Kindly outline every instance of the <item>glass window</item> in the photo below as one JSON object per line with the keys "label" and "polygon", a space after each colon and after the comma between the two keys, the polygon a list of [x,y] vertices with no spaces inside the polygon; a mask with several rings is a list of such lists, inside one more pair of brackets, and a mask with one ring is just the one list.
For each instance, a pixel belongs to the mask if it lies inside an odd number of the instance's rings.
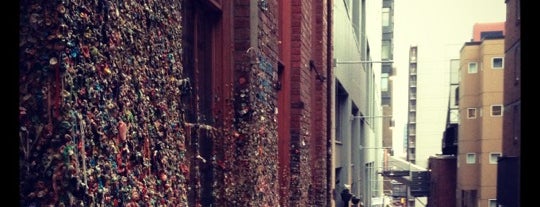
{"label": "glass window", "polygon": [[478,71],[478,64],[475,62],[470,62],[468,65],[468,73],[477,73]]}
{"label": "glass window", "polygon": [[495,117],[502,116],[502,112],[503,106],[501,105],[492,105],[491,108],[491,116]]}
{"label": "glass window", "polygon": [[409,71],[410,69],[409,73],[412,75],[416,74],[417,72],[416,68],[416,64],[410,64]]}
{"label": "glass window", "polygon": [[382,26],[389,26],[390,24],[390,8],[382,8]]}
{"label": "glass window", "polygon": [[459,86],[455,88],[455,94],[454,98],[455,106],[459,106]]}
{"label": "glass window", "polygon": [[476,162],[476,154],[474,153],[467,153],[466,162],[468,164],[475,164]]}
{"label": "glass window", "polygon": [[497,200],[495,199],[489,199],[488,207],[497,207]]}
{"label": "glass window", "polygon": [[496,57],[492,59],[492,68],[495,69],[502,69],[504,66],[504,59],[501,57]]}
{"label": "glass window", "polygon": [[496,164],[498,163],[498,159],[501,155],[501,153],[490,153],[489,158],[489,163],[492,164]]}
{"label": "glass window", "polygon": [[388,80],[389,76],[388,73],[382,73],[381,76],[381,90],[385,92],[388,91]]}
{"label": "glass window", "polygon": [[384,60],[386,60],[390,58],[391,46],[391,42],[387,40],[386,40],[382,42],[382,46],[381,51],[382,49],[381,53],[382,51],[381,58]]}
{"label": "glass window", "polygon": [[410,55],[409,59],[410,57],[409,61],[412,62],[416,62],[417,54],[417,48],[415,47],[411,47],[410,50]]}
{"label": "glass window", "polygon": [[467,111],[467,118],[470,119],[476,119],[476,108],[468,108]]}

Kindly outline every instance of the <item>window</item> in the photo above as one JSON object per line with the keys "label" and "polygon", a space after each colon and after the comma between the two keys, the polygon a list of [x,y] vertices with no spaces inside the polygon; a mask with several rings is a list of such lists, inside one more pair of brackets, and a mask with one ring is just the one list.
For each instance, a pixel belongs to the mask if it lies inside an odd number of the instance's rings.
{"label": "window", "polygon": [[382,26],[389,26],[390,24],[390,8],[382,8]]}
{"label": "window", "polygon": [[382,41],[382,46],[381,50],[382,50],[381,58],[384,60],[388,60],[390,57],[391,46],[391,42],[387,40],[383,40],[385,41]]}
{"label": "window", "polygon": [[504,67],[504,59],[501,57],[496,57],[492,58],[492,68],[495,69],[503,69]]}
{"label": "window", "polygon": [[491,116],[493,117],[497,117],[502,116],[502,112],[503,106],[501,105],[492,105],[491,108]]}
{"label": "window", "polygon": [[488,207],[497,207],[497,200],[495,199],[489,199],[488,202]]}
{"label": "window", "polygon": [[415,88],[411,88],[409,91],[410,100],[411,99],[416,99],[416,89]]}
{"label": "window", "polygon": [[341,143],[346,133],[344,133],[343,129],[345,124],[349,121],[349,113],[347,112],[346,103],[348,96],[341,84],[337,83],[336,89],[337,91],[335,110],[336,124],[336,136],[335,140],[337,143]]}
{"label": "window", "polygon": [[417,80],[416,76],[410,76],[409,79],[409,85],[412,87],[416,87],[417,85]]}
{"label": "window", "polygon": [[495,153],[490,153],[489,156],[489,163],[492,164],[496,164],[498,163],[498,159],[501,155],[501,153],[497,153],[499,152]]}
{"label": "window", "polygon": [[340,167],[336,168],[335,169],[335,180],[336,186],[339,186],[343,184],[340,182],[341,172],[342,168]]}
{"label": "window", "polygon": [[415,63],[411,63],[409,69],[409,74],[414,75],[417,73],[416,63],[415,65]]}
{"label": "window", "polygon": [[408,127],[408,131],[409,135],[415,135],[416,131],[415,128],[416,130],[416,125],[415,127],[414,123],[410,123]]}
{"label": "window", "polygon": [[486,32],[481,32],[480,35],[480,39],[491,38],[503,37],[503,31],[484,31]]}
{"label": "window", "polygon": [[468,65],[468,73],[472,74],[473,73],[477,73],[478,71],[478,64],[475,62],[470,62]]}
{"label": "window", "polygon": [[466,159],[466,163],[469,164],[475,164],[476,162],[476,153],[467,153]]}
{"label": "window", "polygon": [[388,75],[389,77],[388,73],[382,73],[381,76],[381,91],[385,91],[384,92],[388,91],[388,77],[389,79]]}
{"label": "window", "polygon": [[467,111],[467,118],[470,119],[476,119],[476,108],[468,108]]}
{"label": "window", "polygon": [[410,50],[410,57],[409,62],[412,62],[413,63],[417,61],[416,59],[417,57],[417,48],[415,47],[411,47]]}
{"label": "window", "polygon": [[455,106],[459,106],[459,86],[455,88],[455,97],[454,95]]}

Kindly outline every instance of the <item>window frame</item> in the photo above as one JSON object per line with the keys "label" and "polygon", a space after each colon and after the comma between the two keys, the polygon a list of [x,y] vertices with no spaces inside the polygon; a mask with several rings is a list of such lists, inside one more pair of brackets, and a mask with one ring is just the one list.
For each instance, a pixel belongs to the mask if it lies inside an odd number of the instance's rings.
{"label": "window frame", "polygon": [[[474,74],[478,73],[478,69],[479,65],[478,67],[478,62],[469,62],[468,65],[468,73],[470,74]],[[471,70],[471,65],[475,65],[476,66],[474,71]]]}
{"label": "window frame", "polygon": [[384,27],[390,26],[391,22],[390,21],[390,8],[388,7],[383,7],[382,10],[382,18],[381,16],[382,21],[381,25]]}
{"label": "window frame", "polygon": [[389,40],[384,40],[382,41],[381,50],[381,59],[386,60],[390,59],[391,53],[391,49],[392,42]]}
{"label": "window frame", "polygon": [[[496,105],[491,105],[490,108],[490,113],[491,117],[499,117],[503,116],[503,112],[504,108],[502,104],[494,104]],[[494,107],[500,107],[500,114],[496,115],[494,115]]]}
{"label": "window frame", "polygon": [[387,73],[382,73],[381,76],[381,91],[385,92],[389,91],[389,74]]}
{"label": "window frame", "polygon": [[[476,164],[476,153],[466,153],[466,164]],[[471,158],[475,160],[470,161],[470,157],[473,157]]]}
{"label": "window frame", "polygon": [[495,207],[498,207],[497,200],[498,199],[488,199],[488,207],[492,207],[491,203],[492,204],[493,201],[495,203]]}
{"label": "window frame", "polygon": [[[490,152],[489,155],[489,163],[492,164],[498,164],[498,158],[501,157],[502,155],[502,153],[498,152]],[[494,162],[493,160],[494,159],[492,159],[494,155],[499,155],[495,158],[497,158]]]}
{"label": "window frame", "polygon": [[[476,119],[477,117],[477,109],[475,108],[467,108],[467,119]],[[475,112],[471,114],[471,111],[473,111]]]}
{"label": "window frame", "polygon": [[[497,69],[495,70],[504,69],[504,57],[493,57],[491,60],[491,65],[492,69]],[[495,61],[496,59],[500,59],[501,60],[500,67],[496,67],[495,65]]]}

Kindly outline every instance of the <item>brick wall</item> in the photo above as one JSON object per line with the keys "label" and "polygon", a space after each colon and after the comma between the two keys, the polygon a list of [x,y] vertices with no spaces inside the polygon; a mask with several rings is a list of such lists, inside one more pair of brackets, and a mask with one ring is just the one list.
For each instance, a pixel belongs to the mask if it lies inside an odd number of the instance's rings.
{"label": "brick wall", "polygon": [[311,156],[310,166],[312,166],[311,172],[312,176],[311,181],[311,187],[309,196],[311,205],[318,206],[327,206],[329,197],[327,186],[328,178],[328,172],[327,163],[330,161],[327,159],[328,151],[328,145],[327,122],[328,114],[326,113],[330,103],[327,94],[328,81],[327,73],[330,69],[331,65],[328,64],[328,43],[329,39],[328,28],[328,19],[327,8],[332,6],[326,1],[314,1],[312,7],[311,15],[316,18],[312,19],[313,27],[313,34],[311,39],[312,43],[312,58],[318,71],[325,78],[324,82],[316,77],[312,81],[312,109],[311,114],[312,118],[310,156]]}
{"label": "brick wall", "polygon": [[327,100],[326,81],[324,77],[328,69],[327,58],[327,12],[327,1],[306,1],[292,1],[291,22],[292,28],[291,46],[291,165],[290,203],[292,206],[309,204],[317,206],[326,205],[328,195],[326,191],[327,169],[327,137],[326,114]]}
{"label": "brick wall", "polygon": [[[224,200],[226,206],[279,206],[279,201],[277,167],[278,162],[277,151],[277,117],[276,112],[277,106],[275,84],[277,80],[277,2],[272,0],[266,1],[257,1],[258,5],[250,5],[255,1],[243,0],[237,0],[234,9],[234,22],[238,25],[234,25],[234,48],[235,88],[234,92],[235,118],[231,140],[226,147],[230,150],[226,152],[227,160],[231,160],[231,170],[225,174],[225,184],[229,185],[225,191],[228,199]],[[249,11],[251,6],[257,6],[255,15]],[[255,28],[251,28],[251,21],[256,21]],[[256,37],[255,41],[249,37]]]}

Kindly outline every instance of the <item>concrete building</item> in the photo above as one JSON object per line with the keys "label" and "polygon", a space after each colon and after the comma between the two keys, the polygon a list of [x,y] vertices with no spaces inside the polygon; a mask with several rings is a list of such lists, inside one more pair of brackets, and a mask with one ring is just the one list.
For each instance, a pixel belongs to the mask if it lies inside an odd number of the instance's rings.
{"label": "concrete building", "polygon": [[497,202],[502,207],[519,207],[521,203],[520,195],[521,185],[521,148],[522,144],[521,131],[521,88],[522,84],[521,75],[521,45],[520,0],[506,0],[506,14],[507,14],[505,26],[504,65],[504,97],[502,149],[502,155],[498,162],[497,187]]}
{"label": "concrete building", "polygon": [[431,173],[430,194],[428,197],[428,206],[441,206],[456,207],[456,177],[457,173],[456,169],[457,163],[458,138],[459,120],[459,85],[460,59],[451,59],[449,64],[450,68],[450,84],[447,119],[446,120],[446,128],[443,135],[442,142],[442,154],[434,155],[429,158],[429,169]]}
{"label": "concrete building", "polygon": [[[432,151],[429,140],[418,140],[418,131],[417,116],[418,112],[417,107],[419,101],[418,94],[418,63],[419,65],[418,56],[418,46],[411,46],[409,50],[409,62],[408,95],[407,128],[406,133],[407,133],[405,145],[406,145],[406,160],[412,164],[419,166],[424,169],[428,168],[423,159],[428,159],[425,154],[429,154]],[[421,199],[421,203],[425,203],[425,196],[419,196],[416,198],[411,195],[411,186],[407,185],[408,190],[407,201],[407,206],[415,206],[416,202],[416,199]],[[422,160],[422,165],[417,164],[418,159]],[[430,137],[424,137],[424,139],[433,139]],[[418,151],[420,151],[421,156],[418,156]],[[421,147],[417,146],[421,144]]]}
{"label": "concrete building", "polygon": [[[393,62],[394,28],[394,0],[382,0],[382,32],[381,55],[381,60],[386,62],[381,62],[381,101],[383,113],[382,116],[382,145],[384,152],[383,163],[387,163],[388,157],[393,155],[392,142],[393,137],[392,130],[394,126],[393,117],[392,99],[393,89],[393,77],[395,74],[395,70]],[[392,180],[384,178],[383,190],[385,195],[391,195],[392,187]]]}
{"label": "concrete building", "polygon": [[457,155],[458,141],[459,119],[459,85],[460,59],[450,59],[450,86],[448,106],[448,110],[446,124],[446,128],[443,135],[442,142],[442,155]]}
{"label": "concrete building", "polygon": [[378,1],[347,1],[334,1],[333,26],[333,33],[335,66],[334,70],[335,78],[332,84],[332,90],[335,94],[332,101],[334,120],[332,127],[333,131],[332,164],[333,169],[332,178],[334,197],[332,206],[343,206],[347,201],[347,194],[352,204],[360,204],[367,207],[376,202],[382,195],[382,177],[377,173],[381,166],[382,154],[382,120],[381,98],[379,85],[381,70],[380,58],[381,28],[380,21],[382,3]]}
{"label": "concrete building", "polygon": [[416,125],[417,103],[417,67],[418,47],[416,46],[411,46],[409,50],[409,72],[408,85],[409,89],[408,98],[408,105],[407,128],[407,139],[405,144],[406,146],[406,160],[414,164],[416,161],[416,133],[417,129]]}
{"label": "concrete building", "polygon": [[497,161],[502,151],[503,98],[504,86],[504,29],[500,29],[503,23],[489,24],[485,27],[480,27],[478,23],[474,28],[473,35],[482,39],[465,43],[460,52],[459,116],[457,170],[456,203],[458,207],[481,206],[496,206],[497,174]]}

